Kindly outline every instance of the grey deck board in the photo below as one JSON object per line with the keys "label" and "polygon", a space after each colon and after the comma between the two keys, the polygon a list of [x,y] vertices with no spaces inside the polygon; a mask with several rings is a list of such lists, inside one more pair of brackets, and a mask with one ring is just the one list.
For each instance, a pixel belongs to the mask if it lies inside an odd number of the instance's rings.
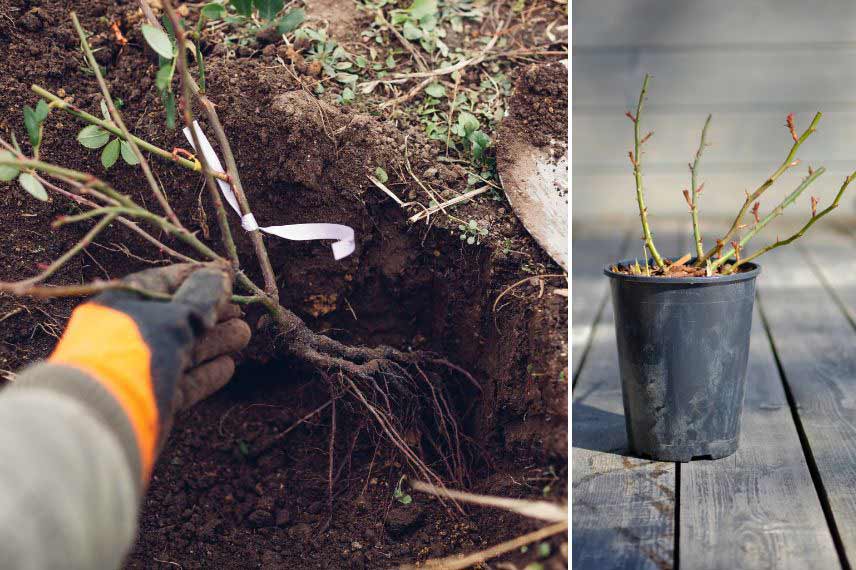
{"label": "grey deck board", "polygon": [[[573,522],[572,549],[573,567],[581,569],[661,569],[673,567],[674,550],[675,465],[628,456],[611,303],[594,329],[590,353],[583,364],[574,394],[572,414],[573,462],[572,480],[573,490]],[[682,236],[664,228],[659,247],[665,251],[680,249],[684,241]]]}
{"label": "grey deck board", "polygon": [[856,123],[856,80],[851,72],[856,52],[855,4],[847,0],[808,2],[769,0],[685,0],[577,0],[572,2],[573,20],[574,150],[573,189],[575,214],[593,218],[609,214],[632,215],[632,179],[627,158],[631,125],[623,113],[634,107],[645,72],[652,75],[643,127],[656,133],[646,146],[645,169],[649,190],[651,215],[678,214],[685,208],[679,191],[688,185],[686,165],[697,147],[699,130],[708,112],[714,115],[709,139],[712,144],[701,164],[708,188],[701,214],[727,215],[735,210],[745,189],[758,185],[787,151],[789,140],[783,125],[785,115],[796,112],[798,125],[805,125],[812,112],[823,111],[825,115],[817,134],[800,150],[800,158],[816,167],[824,165],[836,176],[852,170],[852,133]]}
{"label": "grey deck board", "polygon": [[621,256],[630,233],[629,227],[605,234],[600,227],[575,224],[573,229],[571,258],[573,287],[572,304],[572,378],[576,375],[581,360],[586,349],[590,342],[596,319],[603,307],[608,293],[608,284],[601,268],[612,259],[616,259]]}
{"label": "grey deck board", "polygon": [[[780,164],[789,150],[792,140],[783,125],[786,114],[777,109],[743,113],[735,112],[716,112],[712,109],[683,114],[654,114],[643,116],[643,129],[655,131],[645,146],[644,165],[646,174],[676,174],[684,177],[684,186],[689,184],[688,161],[692,159],[699,143],[700,131],[708,113],[712,114],[708,135],[708,144],[701,163],[700,175],[738,171],[749,183],[754,177],[759,185]],[[631,168],[627,154],[633,143],[633,125],[624,114],[625,109],[617,108],[600,114],[574,114],[574,128],[577,134],[574,147],[574,172],[581,174],[624,174],[632,183]],[[818,131],[800,151],[800,158],[806,163],[829,168],[841,166],[845,170],[854,168],[852,135],[856,120],[856,111],[825,111]],[[815,112],[810,110],[794,114],[797,127],[807,128]],[[799,169],[801,177],[805,169]]]}
{"label": "grey deck board", "polygon": [[740,447],[735,455],[716,461],[695,461],[680,465],[680,557],[684,567],[702,570],[725,569],[774,569],[839,568],[840,564],[804,454],[763,324],[756,308],[753,322],[752,337]]}
{"label": "grey deck board", "polygon": [[[783,248],[764,256],[760,294],[762,313],[767,321],[776,351],[817,469],[842,545],[849,560],[856,560],[856,444],[856,332],[840,307],[824,288],[819,277],[796,248]],[[849,274],[839,272],[840,278],[847,278]]]}
{"label": "grey deck board", "polygon": [[750,2],[743,0],[684,0],[677,2],[650,0],[635,2],[624,0],[579,0],[572,3],[572,15],[575,23],[574,46],[610,48],[616,46],[639,47],[649,45],[680,47],[704,46],[713,49],[719,47],[748,44],[759,49],[768,46],[773,49],[802,49],[814,45],[820,46],[856,40],[856,32],[852,25],[856,15],[856,5],[845,0],[830,0],[809,4],[776,0],[757,0]]}
{"label": "grey deck board", "polygon": [[595,328],[591,352],[584,364],[574,395],[572,412],[573,466],[572,474],[573,504],[572,560],[574,569],[620,569],[659,570],[672,567],[674,544],[675,467],[673,463],[656,462],[627,456],[627,446],[611,307]]}
{"label": "grey deck board", "polygon": [[[626,51],[574,54],[574,83],[573,109],[585,113],[604,108],[625,108],[636,101],[645,72],[652,76],[649,111],[654,112],[679,111],[714,112],[728,110],[750,111],[774,108],[780,111],[812,111],[834,104],[837,109],[856,104],[853,95],[856,77],[837,77],[833,75],[852,64],[856,48],[849,46],[823,51],[801,50],[701,50],[655,51],[643,49]],[[800,70],[800,77],[763,72],[776,68],[781,69],[789,65]]]}
{"label": "grey deck board", "polygon": [[839,300],[846,314],[850,317],[851,321],[856,322],[856,240],[847,225],[838,220],[825,226],[821,231],[811,231],[795,244],[813,266],[816,272]]}
{"label": "grey deck board", "polygon": [[[637,214],[633,176],[629,169],[593,171],[575,168],[572,174],[574,214],[593,219],[631,218]],[[712,219],[728,218],[729,223],[742,205],[745,190],[754,190],[772,171],[769,161],[755,166],[728,165],[727,170],[714,172],[703,166],[701,177],[705,184],[699,208],[704,225]],[[645,167],[646,203],[652,220],[684,215],[688,208],[680,191],[690,185],[685,163],[668,172],[658,171],[656,166],[650,163]],[[829,204],[840,186],[842,178],[856,169],[856,159],[851,163],[841,163],[819,160],[810,162],[814,166],[825,166],[828,171],[811,186],[810,191],[797,199],[794,209],[786,213],[787,218],[797,211],[801,214],[809,211],[809,195],[815,195],[824,203]],[[772,208],[778,200],[796,187],[807,170],[798,168],[783,176],[775,185],[768,203],[761,206]],[[854,214],[854,198],[845,196],[840,208],[842,213]]]}

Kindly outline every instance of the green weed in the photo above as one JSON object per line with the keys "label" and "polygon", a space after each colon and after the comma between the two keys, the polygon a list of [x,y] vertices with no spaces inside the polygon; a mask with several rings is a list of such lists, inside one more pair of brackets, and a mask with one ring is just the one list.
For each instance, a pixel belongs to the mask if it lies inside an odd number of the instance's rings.
{"label": "green weed", "polygon": [[468,245],[478,244],[481,238],[487,236],[489,232],[487,228],[479,228],[477,221],[470,219],[467,224],[460,224],[458,227],[461,233],[459,235],[460,240],[465,241]]}

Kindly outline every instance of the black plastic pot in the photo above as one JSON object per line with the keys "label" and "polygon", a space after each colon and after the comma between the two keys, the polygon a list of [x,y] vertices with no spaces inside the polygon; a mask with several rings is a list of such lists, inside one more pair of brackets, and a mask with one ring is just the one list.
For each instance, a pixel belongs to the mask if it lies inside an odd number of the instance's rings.
{"label": "black plastic pot", "polygon": [[633,453],[657,460],[686,462],[699,457],[720,458],[733,454],[738,446],[755,292],[755,280],[760,271],[759,265],[748,263],[745,271],[731,276],[670,278],[626,275],[613,272],[608,265],[603,272],[610,277],[628,442]]}

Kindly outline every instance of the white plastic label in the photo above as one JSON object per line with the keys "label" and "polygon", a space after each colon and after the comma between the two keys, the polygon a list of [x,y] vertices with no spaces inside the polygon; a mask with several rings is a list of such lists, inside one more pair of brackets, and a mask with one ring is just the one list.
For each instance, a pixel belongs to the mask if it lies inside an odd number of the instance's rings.
{"label": "white plastic label", "polygon": [[[231,207],[241,218],[241,227],[247,231],[260,231],[286,239],[298,241],[327,239],[336,240],[332,245],[334,259],[339,260],[353,253],[355,249],[355,239],[354,230],[350,227],[345,225],[325,223],[314,223],[296,224],[260,227],[252,214],[242,215],[236,198],[230,184],[220,179],[216,179],[219,187],[225,199]],[[193,126],[201,146],[201,151],[209,167],[214,171],[221,173],[225,172],[217,155],[196,121],[194,121]],[[192,147],[196,150],[191,132],[185,127],[182,131]]]}

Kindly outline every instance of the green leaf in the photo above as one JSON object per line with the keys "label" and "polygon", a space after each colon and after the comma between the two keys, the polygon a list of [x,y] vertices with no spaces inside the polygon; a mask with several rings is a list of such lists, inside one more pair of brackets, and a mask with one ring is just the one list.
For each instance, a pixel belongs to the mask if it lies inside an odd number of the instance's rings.
{"label": "green leaf", "polygon": [[48,196],[43,184],[30,173],[21,173],[18,179],[18,181],[24,190],[37,199],[43,201],[48,201]]}
{"label": "green leaf", "polygon": [[406,39],[411,40],[417,40],[423,37],[423,33],[411,20],[407,20],[404,24],[403,29],[403,35]]}
{"label": "green leaf", "polygon": [[175,43],[175,32],[171,20],[166,12],[164,12],[161,17],[161,21],[163,28],[166,32],[171,42]]}
{"label": "green leaf", "polygon": [[355,98],[355,94],[353,90],[349,87],[345,87],[340,95],[339,99],[342,104],[349,104],[353,102]]}
{"label": "green leaf", "polygon": [[392,54],[389,54],[386,59],[385,62],[387,68],[391,69],[395,68],[396,64],[396,62]]}
{"label": "green leaf", "polygon": [[96,125],[90,125],[83,128],[78,134],[77,139],[80,144],[89,149],[97,149],[107,144],[110,135],[107,131]]}
{"label": "green leaf", "polygon": [[412,498],[409,494],[405,494],[398,498],[399,502],[404,505],[408,505],[412,503]]}
{"label": "green leaf", "polygon": [[130,145],[127,141],[121,141],[120,145],[120,149],[121,155],[123,159],[127,164],[132,165],[136,165],[140,163],[137,157],[134,153]]}
{"label": "green leaf", "polygon": [[296,9],[290,10],[279,20],[278,31],[281,34],[286,34],[298,28],[305,20],[305,11],[300,8]]}
{"label": "green leaf", "polygon": [[238,14],[245,16],[250,16],[252,12],[252,0],[230,0],[229,4],[236,10]]}
{"label": "green leaf", "polygon": [[444,58],[448,57],[449,53],[449,47],[442,40],[438,39],[436,39],[436,45],[437,47],[440,51],[441,56]]}
{"label": "green leaf", "polygon": [[258,11],[259,15],[262,19],[269,20],[273,19],[279,11],[283,9],[284,5],[284,0],[252,0]]}
{"label": "green leaf", "polygon": [[156,86],[159,91],[165,91],[171,84],[173,73],[173,66],[169,62],[160,67],[156,75]]}
{"label": "green leaf", "polygon": [[437,98],[445,97],[446,93],[445,87],[440,83],[437,82],[429,84],[425,89],[425,92],[432,97]]}
{"label": "green leaf", "polygon": [[356,56],[355,60],[355,64],[360,68],[363,69],[367,66],[368,62],[366,58],[363,56]]}
{"label": "green leaf", "polygon": [[174,49],[173,44],[166,32],[149,24],[143,24],[141,28],[143,36],[151,48],[159,55],[167,59],[172,59],[174,56]]}
{"label": "green leaf", "polygon": [[340,72],[335,75],[335,79],[339,82],[345,84],[354,84],[359,77],[355,74]]}
{"label": "green leaf", "polygon": [[[0,180],[5,182],[13,180],[19,173],[19,169],[15,166],[7,165],[0,165]],[[0,160],[13,160],[16,158],[11,151],[0,151]]]}
{"label": "green leaf", "polygon": [[414,0],[410,7],[407,10],[411,18],[418,20],[426,16],[433,15],[438,12],[438,5],[437,0]]}
{"label": "green leaf", "polygon": [[37,104],[35,108],[35,112],[37,121],[40,124],[44,122],[48,116],[50,110],[48,104],[42,99],[40,99]]}
{"label": "green leaf", "polygon": [[201,15],[208,19],[214,20],[219,19],[226,13],[224,6],[220,4],[215,2],[210,3],[205,5],[201,10]]}
{"label": "green leaf", "polygon": [[479,128],[480,124],[477,118],[473,115],[465,111],[460,111],[458,118],[458,123],[464,132],[464,135],[468,137],[472,132]]}
{"label": "green leaf", "polygon": [[35,148],[38,147],[40,141],[39,124],[35,110],[29,106],[25,106],[23,112],[25,125],[31,145]]}
{"label": "green leaf", "polygon": [[384,184],[388,181],[388,175],[386,171],[381,167],[377,167],[374,173],[377,180]]}
{"label": "green leaf", "polygon": [[104,99],[100,100],[100,108],[102,115],[106,121],[112,121],[109,111],[108,107]]}
{"label": "green leaf", "polygon": [[468,137],[472,145],[472,150],[473,158],[477,163],[483,159],[485,150],[490,145],[491,140],[487,134],[479,130],[476,130]]}
{"label": "green leaf", "polygon": [[108,169],[113,166],[119,157],[120,149],[120,143],[119,139],[113,139],[104,148],[101,155],[101,162],[105,169]]}

